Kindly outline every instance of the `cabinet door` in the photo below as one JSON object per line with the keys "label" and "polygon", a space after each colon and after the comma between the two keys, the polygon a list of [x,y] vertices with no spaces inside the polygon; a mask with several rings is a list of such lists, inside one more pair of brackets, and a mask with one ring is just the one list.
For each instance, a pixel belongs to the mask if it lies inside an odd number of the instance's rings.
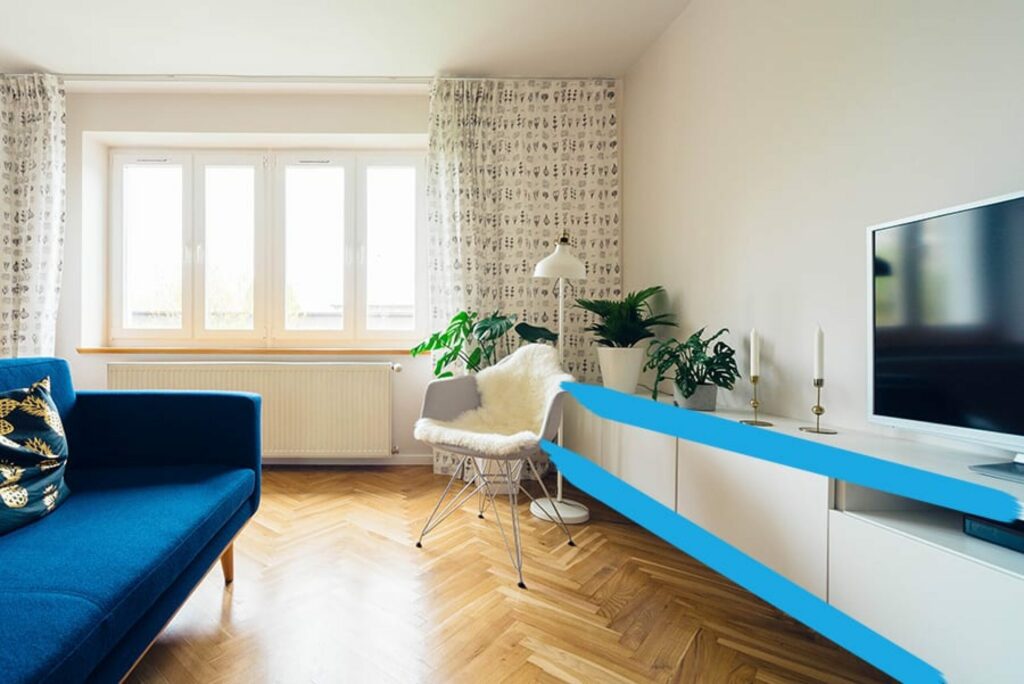
{"label": "cabinet door", "polygon": [[677,512],[822,598],[826,597],[829,491],[829,478],[684,440],[678,440]]}
{"label": "cabinet door", "polygon": [[602,430],[603,451],[601,465],[611,473],[668,507],[674,509],[676,494],[676,441],[674,437],[606,420]]}
{"label": "cabinet door", "polygon": [[1024,581],[1019,577],[925,542],[838,511],[831,512],[829,600],[834,606],[938,668],[949,682],[1021,683],[1024,651]]}

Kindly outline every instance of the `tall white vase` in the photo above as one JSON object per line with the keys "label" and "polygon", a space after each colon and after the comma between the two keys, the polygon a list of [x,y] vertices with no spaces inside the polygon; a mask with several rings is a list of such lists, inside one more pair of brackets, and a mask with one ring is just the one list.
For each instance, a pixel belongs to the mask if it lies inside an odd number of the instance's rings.
{"label": "tall white vase", "polygon": [[605,347],[598,347],[598,355],[603,387],[631,394],[635,392],[640,376],[645,357],[645,349],[637,347],[625,348]]}

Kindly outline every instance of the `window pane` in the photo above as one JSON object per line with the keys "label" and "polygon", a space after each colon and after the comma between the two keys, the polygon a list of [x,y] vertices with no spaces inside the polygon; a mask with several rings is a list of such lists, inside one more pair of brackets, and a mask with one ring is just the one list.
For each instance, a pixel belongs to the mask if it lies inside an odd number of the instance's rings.
{"label": "window pane", "polygon": [[123,235],[123,327],[127,329],[180,329],[182,325],[182,262],[183,240],[182,208],[183,172],[181,165],[126,165],[123,169],[122,225]]}
{"label": "window pane", "polygon": [[255,229],[255,169],[251,166],[206,166],[205,171],[204,211],[205,217],[205,328],[212,330],[252,330],[254,325],[254,251]]}
{"label": "window pane", "polygon": [[416,171],[414,167],[381,166],[366,168],[366,205],[367,211],[366,324],[367,330],[398,331],[411,331],[415,329],[416,235]]}
{"label": "window pane", "polygon": [[344,211],[345,177],[343,167],[327,167],[289,166],[285,170],[285,327],[289,330],[342,330],[344,318]]}

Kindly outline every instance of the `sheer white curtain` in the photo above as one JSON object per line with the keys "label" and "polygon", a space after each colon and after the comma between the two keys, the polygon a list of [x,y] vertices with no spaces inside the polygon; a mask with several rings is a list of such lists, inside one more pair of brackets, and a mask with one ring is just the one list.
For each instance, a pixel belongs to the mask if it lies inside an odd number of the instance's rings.
{"label": "sheer white curtain", "polygon": [[570,306],[576,297],[617,297],[621,295],[621,239],[619,159],[615,80],[530,80],[436,79],[431,90],[427,189],[428,221],[431,233],[429,270],[432,320],[437,329],[459,308],[518,315],[518,320],[556,328],[557,283],[532,278],[535,263],[551,252],[564,230],[568,233],[573,252],[587,264],[587,281],[568,286],[565,345],[567,370],[582,379],[597,378],[596,353],[584,333],[586,313]]}
{"label": "sheer white curtain", "polygon": [[48,75],[0,75],[0,357],[53,355],[62,264],[65,217],[65,94],[59,78]]}

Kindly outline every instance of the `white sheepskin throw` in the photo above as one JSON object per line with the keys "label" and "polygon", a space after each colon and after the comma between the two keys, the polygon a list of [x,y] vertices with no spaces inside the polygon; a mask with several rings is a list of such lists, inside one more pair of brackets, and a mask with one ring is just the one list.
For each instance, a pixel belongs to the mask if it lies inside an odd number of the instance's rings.
{"label": "white sheepskin throw", "polygon": [[559,365],[557,350],[549,345],[530,344],[522,347],[496,365],[481,371],[476,375],[477,390],[481,399],[481,406],[463,413],[450,422],[423,418],[416,423],[414,435],[417,439],[438,446],[455,446],[497,456],[505,456],[537,448],[550,403],[558,393],[562,382],[574,380],[572,376],[564,372]]}

